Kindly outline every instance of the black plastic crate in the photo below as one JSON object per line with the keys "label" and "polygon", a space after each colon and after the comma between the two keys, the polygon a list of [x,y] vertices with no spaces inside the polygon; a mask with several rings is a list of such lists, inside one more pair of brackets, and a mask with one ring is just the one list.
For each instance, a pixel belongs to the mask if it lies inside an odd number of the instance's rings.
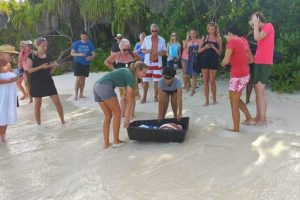
{"label": "black plastic crate", "polygon": [[[128,135],[130,140],[147,141],[169,142],[183,142],[184,139],[189,127],[189,117],[184,117],[180,120],[182,121],[177,121],[177,119],[173,118],[165,119],[159,122],[157,119],[153,120],[143,120],[135,121],[131,122],[128,128],[127,129]],[[162,129],[142,128],[138,126],[142,125],[153,126],[158,126],[158,127],[166,123],[174,123],[182,126],[183,130],[166,130]]]}

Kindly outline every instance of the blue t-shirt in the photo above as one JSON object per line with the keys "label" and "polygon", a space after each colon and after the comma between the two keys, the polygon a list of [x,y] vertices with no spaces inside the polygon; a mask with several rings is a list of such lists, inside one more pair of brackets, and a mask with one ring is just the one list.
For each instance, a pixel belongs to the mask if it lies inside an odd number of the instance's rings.
{"label": "blue t-shirt", "polygon": [[144,61],[145,55],[142,51],[141,48],[142,44],[140,42],[136,43],[136,44],[134,48],[134,51],[137,51],[137,54],[141,57],[141,61],[145,62]]}
{"label": "blue t-shirt", "polygon": [[75,50],[76,53],[84,53],[87,55],[85,56],[76,56],[75,58],[75,62],[78,63],[86,65],[89,65],[90,63],[91,62],[86,59],[87,56],[92,56],[92,52],[96,51],[95,50],[95,48],[92,42],[88,41],[84,43],[80,40],[75,42],[72,44],[72,49]]}
{"label": "blue t-shirt", "polygon": [[163,79],[159,80],[158,84],[158,88],[164,91],[174,91],[178,89],[182,88],[182,83],[179,79],[175,77],[171,84],[172,85],[167,85],[165,80]]}
{"label": "blue t-shirt", "polygon": [[171,58],[179,58],[179,53],[180,43],[172,43],[171,45],[170,43],[168,54],[169,55],[168,60],[171,60]]}

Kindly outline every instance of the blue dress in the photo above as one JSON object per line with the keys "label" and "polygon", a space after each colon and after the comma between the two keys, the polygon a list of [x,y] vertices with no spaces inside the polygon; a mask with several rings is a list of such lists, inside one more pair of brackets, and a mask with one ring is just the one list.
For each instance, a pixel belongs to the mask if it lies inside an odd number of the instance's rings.
{"label": "blue dress", "polygon": [[187,75],[192,76],[197,76],[198,74],[194,71],[193,66],[197,60],[197,55],[196,55],[199,49],[199,46],[197,42],[193,44],[188,47],[188,62],[186,71]]}

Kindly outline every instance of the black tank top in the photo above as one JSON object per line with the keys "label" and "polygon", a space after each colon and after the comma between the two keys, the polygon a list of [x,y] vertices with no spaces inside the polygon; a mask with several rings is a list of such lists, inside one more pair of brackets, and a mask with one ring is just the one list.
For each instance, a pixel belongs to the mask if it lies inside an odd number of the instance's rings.
{"label": "black tank top", "polygon": [[121,52],[118,56],[118,58],[115,64],[114,65],[115,69],[124,68],[127,66],[127,68],[130,64],[134,63],[135,59],[133,54],[132,53],[131,51],[130,54],[131,55],[133,60],[126,63],[119,62],[119,59]]}

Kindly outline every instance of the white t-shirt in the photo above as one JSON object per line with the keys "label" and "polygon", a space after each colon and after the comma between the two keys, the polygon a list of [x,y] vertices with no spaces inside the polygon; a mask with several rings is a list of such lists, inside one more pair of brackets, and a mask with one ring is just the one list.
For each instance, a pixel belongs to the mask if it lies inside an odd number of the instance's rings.
{"label": "white t-shirt", "polygon": [[[148,36],[146,36],[142,45],[141,49],[144,50],[150,50],[152,46],[152,39],[151,41],[152,36],[150,35]],[[166,44],[164,38],[163,38],[160,36],[158,36],[158,47],[157,51],[166,51]],[[148,53],[149,54],[145,54],[145,58],[144,62],[148,65],[150,65],[150,54]],[[158,56],[160,66],[162,66],[162,56]]]}

